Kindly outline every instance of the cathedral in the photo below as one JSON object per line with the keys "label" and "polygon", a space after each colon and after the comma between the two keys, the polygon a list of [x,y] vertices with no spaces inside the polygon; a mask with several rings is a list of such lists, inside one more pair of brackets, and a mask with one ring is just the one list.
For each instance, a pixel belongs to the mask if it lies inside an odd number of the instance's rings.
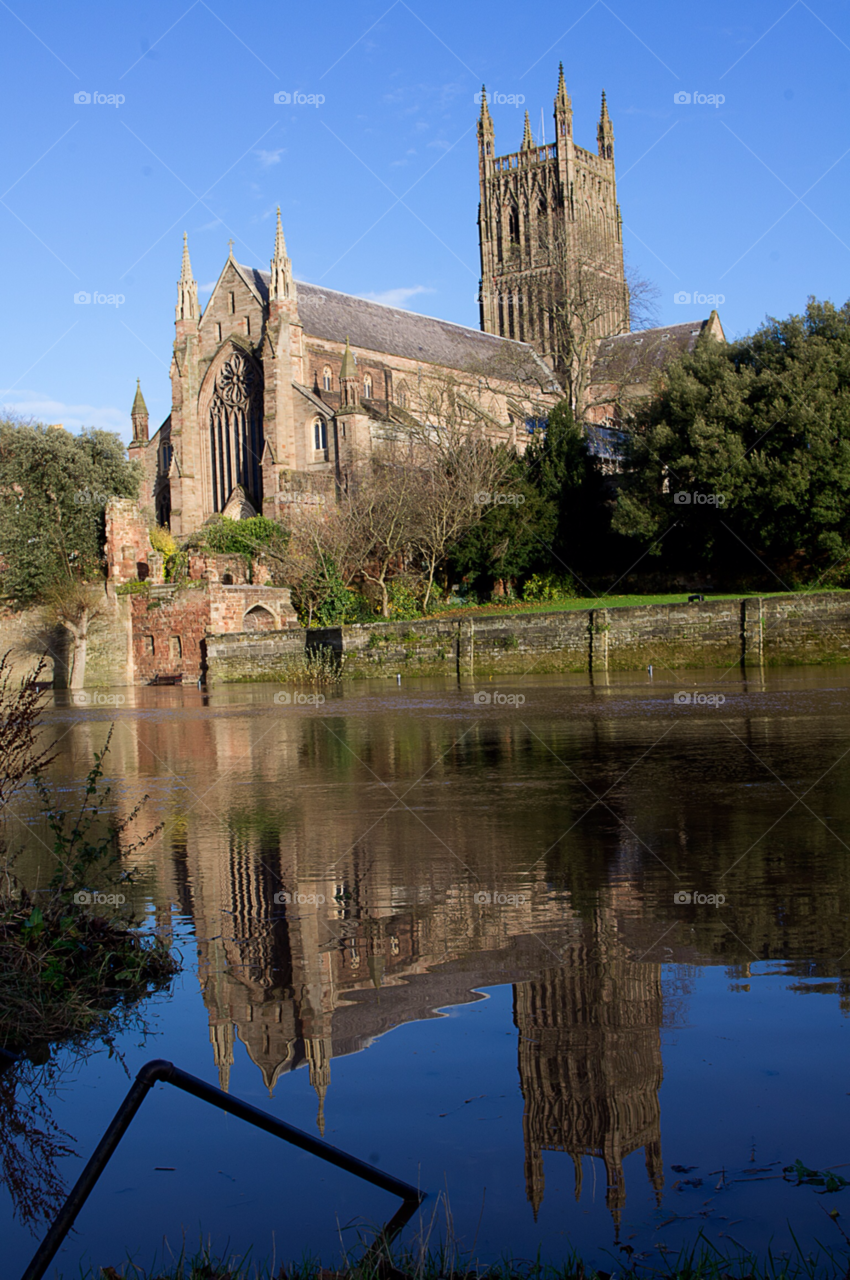
{"label": "cathedral", "polygon": [[[133,403],[130,457],[142,464],[142,504],[177,535],[190,534],[216,513],[238,518],[259,514],[286,521],[292,504],[324,501],[355,461],[407,429],[426,430],[439,421],[439,406],[449,400],[463,425],[523,451],[530,431],[564,393],[563,373],[579,344],[588,362],[604,339],[618,344],[599,367],[602,392],[592,414],[580,411],[590,433],[615,422],[614,402],[623,398],[613,371],[619,363],[633,383],[645,379],[633,370],[643,339],[629,333],[629,309],[616,190],[613,129],[603,93],[595,155],[574,143],[572,109],[561,68],[554,104],[555,142],[535,146],[527,114],[520,151],[497,157],[493,122],[484,91],[478,125],[480,274],[480,330],[380,304],[294,279],[279,212],[269,272],[237,262],[232,250],[202,312],[185,235],[176,309],[171,414],[152,436],[140,386]],[[654,331],[664,357],[692,347],[701,328],[689,325]],[[580,345],[563,321],[578,297],[593,297]]]}

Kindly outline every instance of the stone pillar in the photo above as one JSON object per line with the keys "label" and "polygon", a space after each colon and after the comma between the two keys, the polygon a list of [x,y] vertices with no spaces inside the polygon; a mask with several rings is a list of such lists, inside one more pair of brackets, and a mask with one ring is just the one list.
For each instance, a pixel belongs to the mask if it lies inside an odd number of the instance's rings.
{"label": "stone pillar", "polygon": [[764,601],[760,596],[741,600],[741,666],[762,666],[764,659]]}
{"label": "stone pillar", "polygon": [[591,672],[607,671],[609,663],[608,648],[609,623],[607,609],[598,609],[589,611],[589,668]]}
{"label": "stone pillar", "polygon": [[464,619],[458,622],[457,649],[457,672],[458,680],[467,677],[472,678],[474,674],[474,624],[472,619]]}

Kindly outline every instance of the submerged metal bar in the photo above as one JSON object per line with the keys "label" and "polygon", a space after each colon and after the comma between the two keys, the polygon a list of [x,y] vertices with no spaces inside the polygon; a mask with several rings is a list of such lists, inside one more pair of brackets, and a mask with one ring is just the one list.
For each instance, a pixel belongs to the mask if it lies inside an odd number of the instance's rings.
{"label": "submerged metal bar", "polygon": [[385,1229],[387,1237],[394,1235],[402,1228],[425,1198],[424,1192],[369,1165],[357,1158],[261,1110],[230,1095],[164,1060],[153,1060],[143,1066],[24,1274],[21,1280],[41,1280],[103,1171],[151,1088],[158,1082],[168,1083],[239,1118],[368,1182],[401,1198],[404,1203]]}

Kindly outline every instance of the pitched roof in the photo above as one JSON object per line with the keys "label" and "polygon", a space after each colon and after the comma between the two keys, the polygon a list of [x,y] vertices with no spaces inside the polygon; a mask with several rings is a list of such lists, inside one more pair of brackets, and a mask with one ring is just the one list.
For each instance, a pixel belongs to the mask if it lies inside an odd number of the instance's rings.
{"label": "pitched roof", "polygon": [[[507,339],[440,319],[388,306],[326,288],[296,281],[299,311],[306,336],[345,344],[348,337],[353,347],[480,374],[516,381],[527,379],[546,385],[555,381],[552,371],[529,344]],[[246,281],[264,300],[268,299],[270,274],[237,263]]]}
{"label": "pitched roof", "polygon": [[700,336],[707,331],[720,340],[726,340],[717,314],[714,310],[707,319],[616,335],[602,339],[598,345],[593,365],[591,380],[593,384],[615,383],[635,385],[648,382],[654,372],[660,371],[671,361],[693,351]]}

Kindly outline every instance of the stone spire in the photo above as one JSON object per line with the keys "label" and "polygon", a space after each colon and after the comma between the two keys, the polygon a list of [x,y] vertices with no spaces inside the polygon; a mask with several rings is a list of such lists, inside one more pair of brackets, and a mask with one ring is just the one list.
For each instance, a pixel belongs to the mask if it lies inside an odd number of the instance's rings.
{"label": "stone spire", "polygon": [[356,406],[359,400],[359,388],[355,358],[350,346],[348,337],[346,337],[346,344],[340,374],[340,380],[342,407],[351,407]]}
{"label": "stone spire", "polygon": [[188,248],[187,236],[184,232],[184,240],[181,273],[181,277],[178,283],[178,300],[176,308],[176,321],[198,321],[200,313],[196,282],[193,277]]}
{"label": "stone spire", "polygon": [[494,135],[494,124],[490,114],[486,96],[486,89],[482,85],[481,96],[481,110],[477,128],[479,156],[479,167],[482,174],[488,171],[492,165],[495,150]]}
{"label": "stone spire", "polygon": [[137,378],[137,387],[131,411],[131,417],[134,442],[147,442],[149,438],[149,416],[145,401],[140,389],[140,380]]}
{"label": "stone spire", "polygon": [[534,143],[531,128],[529,114],[527,110],[525,113],[524,134],[521,149],[526,150],[534,147]]}
{"label": "stone spire", "polygon": [[566,88],[562,62],[559,67],[559,75],[558,86],[554,102],[554,111],[556,131],[556,140],[559,144],[572,138],[572,107],[571,100]]}
{"label": "stone spire", "polygon": [[598,153],[601,158],[609,160],[614,160],[614,139],[613,128],[608,111],[605,91],[602,90],[601,112],[597,130],[598,148]]}
{"label": "stone spire", "polygon": [[287,256],[279,206],[278,205],[274,254],[271,261],[270,300],[285,301],[295,296],[292,276],[291,259]]}

